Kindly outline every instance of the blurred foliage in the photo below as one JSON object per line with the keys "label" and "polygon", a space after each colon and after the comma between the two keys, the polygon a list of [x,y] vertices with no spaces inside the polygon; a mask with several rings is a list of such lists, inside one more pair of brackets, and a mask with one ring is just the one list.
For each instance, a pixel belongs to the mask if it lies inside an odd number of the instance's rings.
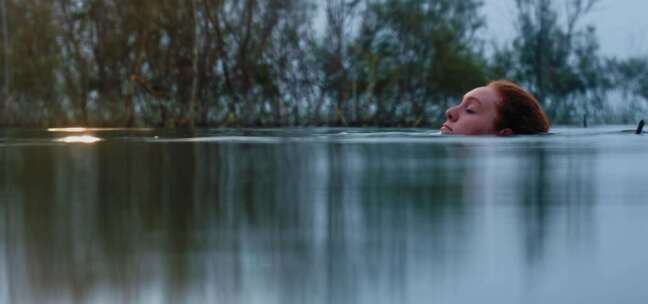
{"label": "blurred foliage", "polygon": [[[517,0],[516,35],[511,42],[496,46],[492,53],[485,50],[486,21],[480,0],[181,0],[139,1],[104,0],[0,0],[2,7],[1,73],[2,95],[0,106],[1,125],[10,126],[93,125],[102,126],[256,126],[335,125],[421,126],[438,124],[447,106],[458,101],[466,91],[491,79],[508,78],[521,83],[539,97],[553,121],[562,123],[579,122],[585,117],[601,122],[633,120],[633,111],[644,109],[648,98],[645,86],[648,69],[645,58],[606,58],[600,54],[594,27],[582,24],[584,18],[595,6],[598,0],[569,0],[560,3],[550,0]],[[616,104],[620,96],[629,106]]]}
{"label": "blurred foliage", "polygon": [[554,122],[566,123],[578,121],[584,116],[599,119],[603,112],[599,111],[605,104],[606,94],[611,88],[611,82],[604,59],[599,53],[599,47],[593,26],[580,26],[582,19],[596,4],[599,0],[573,0],[563,1],[565,14],[559,15],[553,0],[516,0],[518,14],[516,22],[517,35],[510,45],[496,51],[495,59],[508,58],[508,60],[495,60],[494,65],[504,65],[496,68],[510,78],[520,83],[533,92],[544,105],[547,112]]}

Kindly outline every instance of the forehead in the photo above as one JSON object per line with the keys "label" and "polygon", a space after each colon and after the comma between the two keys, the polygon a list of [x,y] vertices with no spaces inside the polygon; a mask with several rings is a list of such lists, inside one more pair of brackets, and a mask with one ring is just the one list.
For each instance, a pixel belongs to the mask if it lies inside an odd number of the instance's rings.
{"label": "forehead", "polygon": [[465,94],[463,99],[466,100],[474,98],[479,100],[481,104],[486,106],[490,105],[494,106],[499,102],[500,98],[495,89],[489,86],[479,87],[472,90]]}

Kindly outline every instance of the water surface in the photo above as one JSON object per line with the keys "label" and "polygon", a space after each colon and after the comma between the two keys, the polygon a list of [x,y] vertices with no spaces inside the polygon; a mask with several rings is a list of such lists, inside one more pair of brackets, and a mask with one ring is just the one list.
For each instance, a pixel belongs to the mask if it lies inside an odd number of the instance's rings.
{"label": "water surface", "polygon": [[0,303],[592,303],[646,303],[648,299],[648,203],[648,135],[632,135],[630,125],[590,129],[558,128],[549,136],[495,138],[443,137],[434,130],[368,129],[284,129],[175,131],[143,129],[45,130],[0,130]]}

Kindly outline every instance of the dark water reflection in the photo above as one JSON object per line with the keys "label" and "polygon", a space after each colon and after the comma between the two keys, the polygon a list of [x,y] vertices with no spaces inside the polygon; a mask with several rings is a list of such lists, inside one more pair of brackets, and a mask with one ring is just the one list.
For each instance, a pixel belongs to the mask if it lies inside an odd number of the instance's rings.
{"label": "dark water reflection", "polygon": [[184,140],[182,136],[114,134],[95,144],[61,144],[33,135],[27,142],[7,137],[0,149],[0,219],[0,303],[506,303],[644,303],[648,298],[648,245],[644,244],[648,226],[646,157],[648,137],[619,134],[558,136],[546,138],[480,139],[452,139],[414,134],[362,133],[283,134],[279,131],[260,131],[254,134],[193,134],[202,140]]}

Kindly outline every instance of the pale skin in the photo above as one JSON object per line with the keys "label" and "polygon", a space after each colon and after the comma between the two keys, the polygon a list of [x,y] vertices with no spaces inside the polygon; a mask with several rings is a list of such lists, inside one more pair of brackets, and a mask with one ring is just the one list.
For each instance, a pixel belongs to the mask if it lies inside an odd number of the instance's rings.
{"label": "pale skin", "polygon": [[461,103],[446,110],[446,121],[440,129],[441,133],[445,135],[483,135],[506,136],[512,134],[512,130],[508,128],[497,130],[495,126],[495,122],[498,114],[497,107],[501,101],[501,97],[493,87],[487,86],[483,87],[479,87],[465,94]]}

